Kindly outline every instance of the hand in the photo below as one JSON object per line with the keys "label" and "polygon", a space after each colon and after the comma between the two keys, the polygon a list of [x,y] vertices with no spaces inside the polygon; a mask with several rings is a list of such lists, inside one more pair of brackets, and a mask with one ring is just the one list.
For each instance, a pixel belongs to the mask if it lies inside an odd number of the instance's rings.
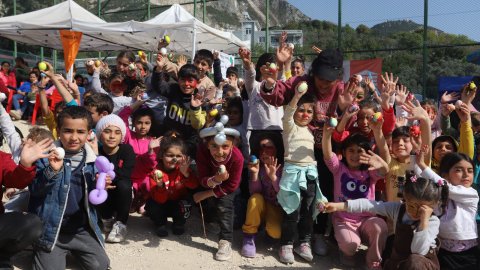
{"label": "hand", "polygon": [[433,208],[427,205],[421,205],[418,210],[418,213],[420,222],[419,227],[420,231],[425,229],[428,227],[429,219],[431,216],[433,212]]}
{"label": "hand", "polygon": [[[259,166],[260,162],[254,163],[250,163],[250,162],[246,165],[248,166],[248,170],[249,170],[251,174],[258,174],[259,170]],[[258,179],[257,177],[256,179]]]}
{"label": "hand", "polygon": [[469,84],[471,83],[467,83],[463,88],[461,92],[461,98],[462,102],[466,103],[467,105],[472,103],[471,102],[474,100],[476,93],[476,87],[474,90],[470,89]]}
{"label": "hand", "polygon": [[214,60],[219,59],[219,51],[215,50],[213,52],[213,58]]}
{"label": "hand", "polygon": [[278,66],[277,69],[273,71],[269,69],[270,63],[268,62],[267,61],[266,65],[261,66],[260,71],[263,77],[266,78],[266,82],[265,86],[268,88],[270,88],[274,86],[276,82],[278,75]]}
{"label": "hand", "polygon": [[282,31],[279,41],[280,47],[282,47],[287,44],[286,43],[288,33],[286,31]]}
{"label": "hand", "polygon": [[164,138],[162,137],[158,137],[160,138],[155,138],[150,141],[149,144],[148,149],[149,147],[149,153],[152,154],[154,153],[154,150],[158,149],[160,147],[162,139]]}
{"label": "hand", "polygon": [[373,170],[377,170],[382,168],[385,167],[386,163],[385,162],[380,156],[376,155],[373,151],[369,150],[368,153],[361,153],[360,158],[360,163],[363,164],[367,165],[369,166],[368,170],[370,171]]}
{"label": "hand", "polygon": [[281,163],[277,165],[277,158],[273,157],[269,157],[265,163],[264,162],[264,166],[266,173],[270,180],[274,182],[277,181],[277,174],[276,176],[277,170],[281,167]]}
{"label": "hand", "polygon": [[241,47],[238,52],[241,59],[243,63],[245,69],[250,68],[251,66],[251,53],[247,48]]}
{"label": "hand", "polygon": [[219,183],[220,182],[221,182],[225,181],[229,179],[229,175],[227,171],[223,172],[225,173],[217,173],[215,176],[215,181]]}
{"label": "hand", "polygon": [[384,110],[389,110],[390,108],[390,99],[395,93],[396,85],[398,81],[399,77],[394,78],[392,73],[390,73],[390,77],[387,72],[386,74],[385,72],[385,78],[382,74],[381,77],[383,82],[382,86],[380,90],[381,105]]}
{"label": "hand", "polygon": [[374,91],[376,88],[373,81],[369,78],[371,77],[365,77],[364,80],[365,84],[366,84],[370,91]]}
{"label": "hand", "polygon": [[10,198],[14,195],[17,190],[16,188],[7,188],[5,192],[5,196],[8,198]]}
{"label": "hand", "polygon": [[168,60],[167,57],[162,56],[162,54],[160,53],[157,54],[156,63],[156,67],[157,71],[163,71],[163,69],[167,63]]}
{"label": "hand", "polygon": [[193,107],[197,108],[201,106],[203,102],[203,100],[204,96],[198,93],[191,96],[191,107]]}
{"label": "hand", "polygon": [[446,90],[442,95],[441,99],[441,103],[444,104],[452,102],[458,99],[459,98],[459,94],[455,92],[448,93]]}
{"label": "hand", "polygon": [[179,55],[177,59],[177,64],[180,69],[183,65],[187,64],[188,60],[186,56],[184,55]]}
{"label": "hand", "polygon": [[345,204],[347,203],[341,202],[327,202],[323,207],[323,212],[328,213],[330,213],[340,211],[345,211]]}
{"label": "hand", "polygon": [[314,52],[318,54],[320,54],[322,50],[314,45],[311,47]]}
{"label": "hand", "polygon": [[368,126],[371,128],[374,133],[379,134],[375,132],[380,132],[382,131],[382,127],[384,122],[384,118],[383,117],[380,119],[376,121],[373,121],[373,115],[372,118],[370,118],[368,122]]}
{"label": "hand", "polygon": [[193,194],[193,199],[195,203],[199,203],[204,200],[210,197],[210,191],[199,191],[201,192],[196,192],[198,193]]}
{"label": "hand", "polygon": [[148,63],[147,57],[147,53],[143,52],[140,56],[139,54],[139,58],[142,63]]}
{"label": "hand", "polygon": [[162,38],[163,39],[160,39],[157,47],[158,49],[159,52],[161,48],[165,48],[170,44],[168,43]]}
{"label": "hand", "polygon": [[469,105],[465,103],[462,103],[456,110],[457,113],[459,117],[461,123],[465,123],[469,121],[470,121],[470,112]]}
{"label": "hand", "polygon": [[441,113],[444,117],[448,117],[455,109],[455,105],[447,103],[442,103],[440,106]]}
{"label": "hand", "polygon": [[192,161],[190,157],[184,155],[182,161],[181,159],[179,169],[182,174],[186,177],[188,177],[190,174],[189,169]]}
{"label": "hand", "polygon": [[43,73],[49,77],[50,78],[51,78],[55,75],[53,66],[48,62],[47,61],[43,61],[45,62],[47,66],[47,70],[40,72]]}
{"label": "hand", "polygon": [[[117,187],[111,184],[113,183],[113,182],[110,176],[107,174],[105,178],[105,189],[107,190],[114,189]],[[97,174],[96,177],[96,181],[98,180],[99,174]]]}
{"label": "hand", "polygon": [[415,106],[412,101],[407,101],[403,106],[402,104],[403,109],[411,115],[406,118],[411,121],[413,120],[426,121],[430,121],[428,114],[420,105],[419,105],[417,101]]}
{"label": "hand", "polygon": [[48,139],[44,139],[37,143],[30,139],[27,140],[23,147],[20,157],[20,164],[27,168],[32,166],[38,159],[45,158],[51,156],[50,150],[52,149],[53,140],[46,138]]}
{"label": "hand", "polygon": [[89,135],[87,141],[87,142],[90,146],[96,155],[98,155],[99,151],[98,153],[98,139],[96,135],[92,136],[92,139],[90,139],[90,133],[89,131]]}
{"label": "hand", "polygon": [[276,54],[277,62],[283,64],[290,63],[293,56],[293,49],[284,43],[282,46],[277,48],[276,50]]}
{"label": "hand", "polygon": [[[417,153],[416,158],[416,162],[419,167],[422,171],[426,169],[428,167],[425,162],[425,155],[429,150],[429,146],[427,145],[423,145]],[[413,162],[412,160],[411,162]]]}
{"label": "hand", "polygon": [[352,105],[357,95],[358,89],[357,91],[357,87],[358,85],[353,80],[349,80],[345,85],[343,92],[338,95],[338,104],[340,108],[340,109],[344,110],[350,106],[351,105]]}
{"label": "hand", "polygon": [[300,81],[295,87],[294,96],[299,100],[304,94],[308,92],[309,91],[302,92],[298,91],[299,86],[303,83],[308,83],[305,81]]}
{"label": "hand", "polygon": [[399,86],[397,86],[395,90],[395,104],[398,106],[400,106],[404,104],[406,100],[409,93],[409,92],[405,86],[403,85]]}

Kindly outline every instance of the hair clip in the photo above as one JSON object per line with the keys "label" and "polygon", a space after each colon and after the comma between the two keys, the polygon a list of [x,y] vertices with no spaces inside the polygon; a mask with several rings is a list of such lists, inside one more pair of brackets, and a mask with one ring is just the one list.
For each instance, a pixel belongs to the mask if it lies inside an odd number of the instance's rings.
{"label": "hair clip", "polygon": [[441,187],[445,184],[443,179],[437,179],[439,180],[435,183],[440,187]]}
{"label": "hair clip", "polygon": [[418,176],[414,175],[410,177],[410,180],[413,184],[414,183],[417,181],[417,177]]}

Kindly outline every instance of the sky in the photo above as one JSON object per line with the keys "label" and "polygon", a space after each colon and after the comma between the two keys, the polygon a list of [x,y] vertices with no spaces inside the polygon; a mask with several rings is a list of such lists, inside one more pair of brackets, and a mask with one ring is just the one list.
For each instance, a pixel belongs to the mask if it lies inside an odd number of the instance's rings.
{"label": "sky", "polygon": [[[342,0],[342,25],[348,24],[354,28],[360,24],[364,24],[371,27],[376,24],[390,20],[397,20],[408,19],[423,25],[423,21],[424,1],[420,0]],[[480,27],[478,27],[478,17],[480,17],[480,0],[457,0],[453,1],[449,0],[428,0],[429,8],[428,25],[439,29],[448,33],[465,35],[474,40],[480,41]],[[305,14],[313,19],[324,20],[333,22],[337,25],[338,5],[338,0],[286,0]]]}

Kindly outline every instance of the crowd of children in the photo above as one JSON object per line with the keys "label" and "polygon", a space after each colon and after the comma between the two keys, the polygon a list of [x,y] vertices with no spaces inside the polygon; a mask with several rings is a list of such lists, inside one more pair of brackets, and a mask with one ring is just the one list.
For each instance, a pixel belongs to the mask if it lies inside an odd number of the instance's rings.
{"label": "crowd of children", "polygon": [[[49,131],[34,126],[24,143],[16,132],[12,120],[0,104],[0,126],[13,155],[0,152],[0,182],[10,200],[6,204],[7,212],[0,215],[0,268],[12,269],[11,256],[29,245],[33,246],[33,269],[65,269],[67,253],[71,253],[85,269],[108,269],[111,260],[105,251],[105,243],[119,243],[126,240],[129,213],[137,212],[151,219],[158,237],[169,237],[168,218],[172,217],[171,233],[181,235],[189,230],[187,220],[196,208],[207,225],[218,226],[218,249],[214,258],[222,262],[231,259],[234,228],[241,227],[243,234],[241,256],[253,258],[257,255],[256,243],[263,224],[268,237],[278,242],[279,261],[288,264],[295,263],[295,254],[309,263],[315,254],[325,256],[333,246],[327,242],[337,242],[342,266],[353,267],[361,264],[356,255],[362,243],[367,247],[365,260],[367,269],[480,269],[480,256],[478,242],[478,177],[480,170],[480,114],[474,104],[479,80],[474,79],[456,93],[444,93],[438,103],[428,99],[419,102],[392,73],[379,74],[377,80],[356,74],[346,82],[342,81],[343,54],[337,50],[315,48],[317,55],[307,71],[303,57],[294,58],[293,48],[287,44],[284,33],[276,53],[264,53],[255,64],[248,49],[240,48],[238,53],[243,65],[243,72],[231,66],[222,79],[218,53],[203,49],[196,52],[191,65],[183,55],[175,61],[158,52],[154,65],[148,62],[145,52],[136,56],[130,51],[123,51],[117,57],[115,66],[87,61],[87,82],[77,76],[71,82],[55,72],[50,64],[42,71],[17,63],[26,82],[19,86],[8,62],[3,62],[0,77],[1,90],[13,96],[12,119],[20,119],[38,94],[42,114]],[[98,188],[99,168],[95,166],[98,155],[114,164],[104,183],[108,199],[98,204],[89,199],[89,193]],[[56,104],[49,104],[47,89],[53,89],[64,99]],[[163,39],[158,47],[169,46]]]}

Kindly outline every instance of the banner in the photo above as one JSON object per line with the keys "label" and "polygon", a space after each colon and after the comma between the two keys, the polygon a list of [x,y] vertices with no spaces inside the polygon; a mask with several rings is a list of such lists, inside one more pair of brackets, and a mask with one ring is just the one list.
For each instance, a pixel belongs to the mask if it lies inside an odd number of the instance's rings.
{"label": "banner", "polygon": [[68,73],[72,67],[73,65],[79,49],[82,36],[82,32],[79,32],[67,30],[59,30],[63,48],[64,50],[64,59],[66,71]]}
{"label": "banner", "polygon": [[226,71],[228,67],[234,66],[235,62],[235,60],[234,56],[221,52],[219,52],[219,58],[221,62],[221,68],[222,78],[226,78]]}
{"label": "banner", "polygon": [[351,76],[356,74],[360,74],[363,78],[370,77],[378,89],[378,81],[380,81],[380,76],[382,72],[382,58],[374,58],[376,59],[358,60],[354,60],[344,61],[343,64],[344,73],[343,78],[344,81],[348,81]]}

